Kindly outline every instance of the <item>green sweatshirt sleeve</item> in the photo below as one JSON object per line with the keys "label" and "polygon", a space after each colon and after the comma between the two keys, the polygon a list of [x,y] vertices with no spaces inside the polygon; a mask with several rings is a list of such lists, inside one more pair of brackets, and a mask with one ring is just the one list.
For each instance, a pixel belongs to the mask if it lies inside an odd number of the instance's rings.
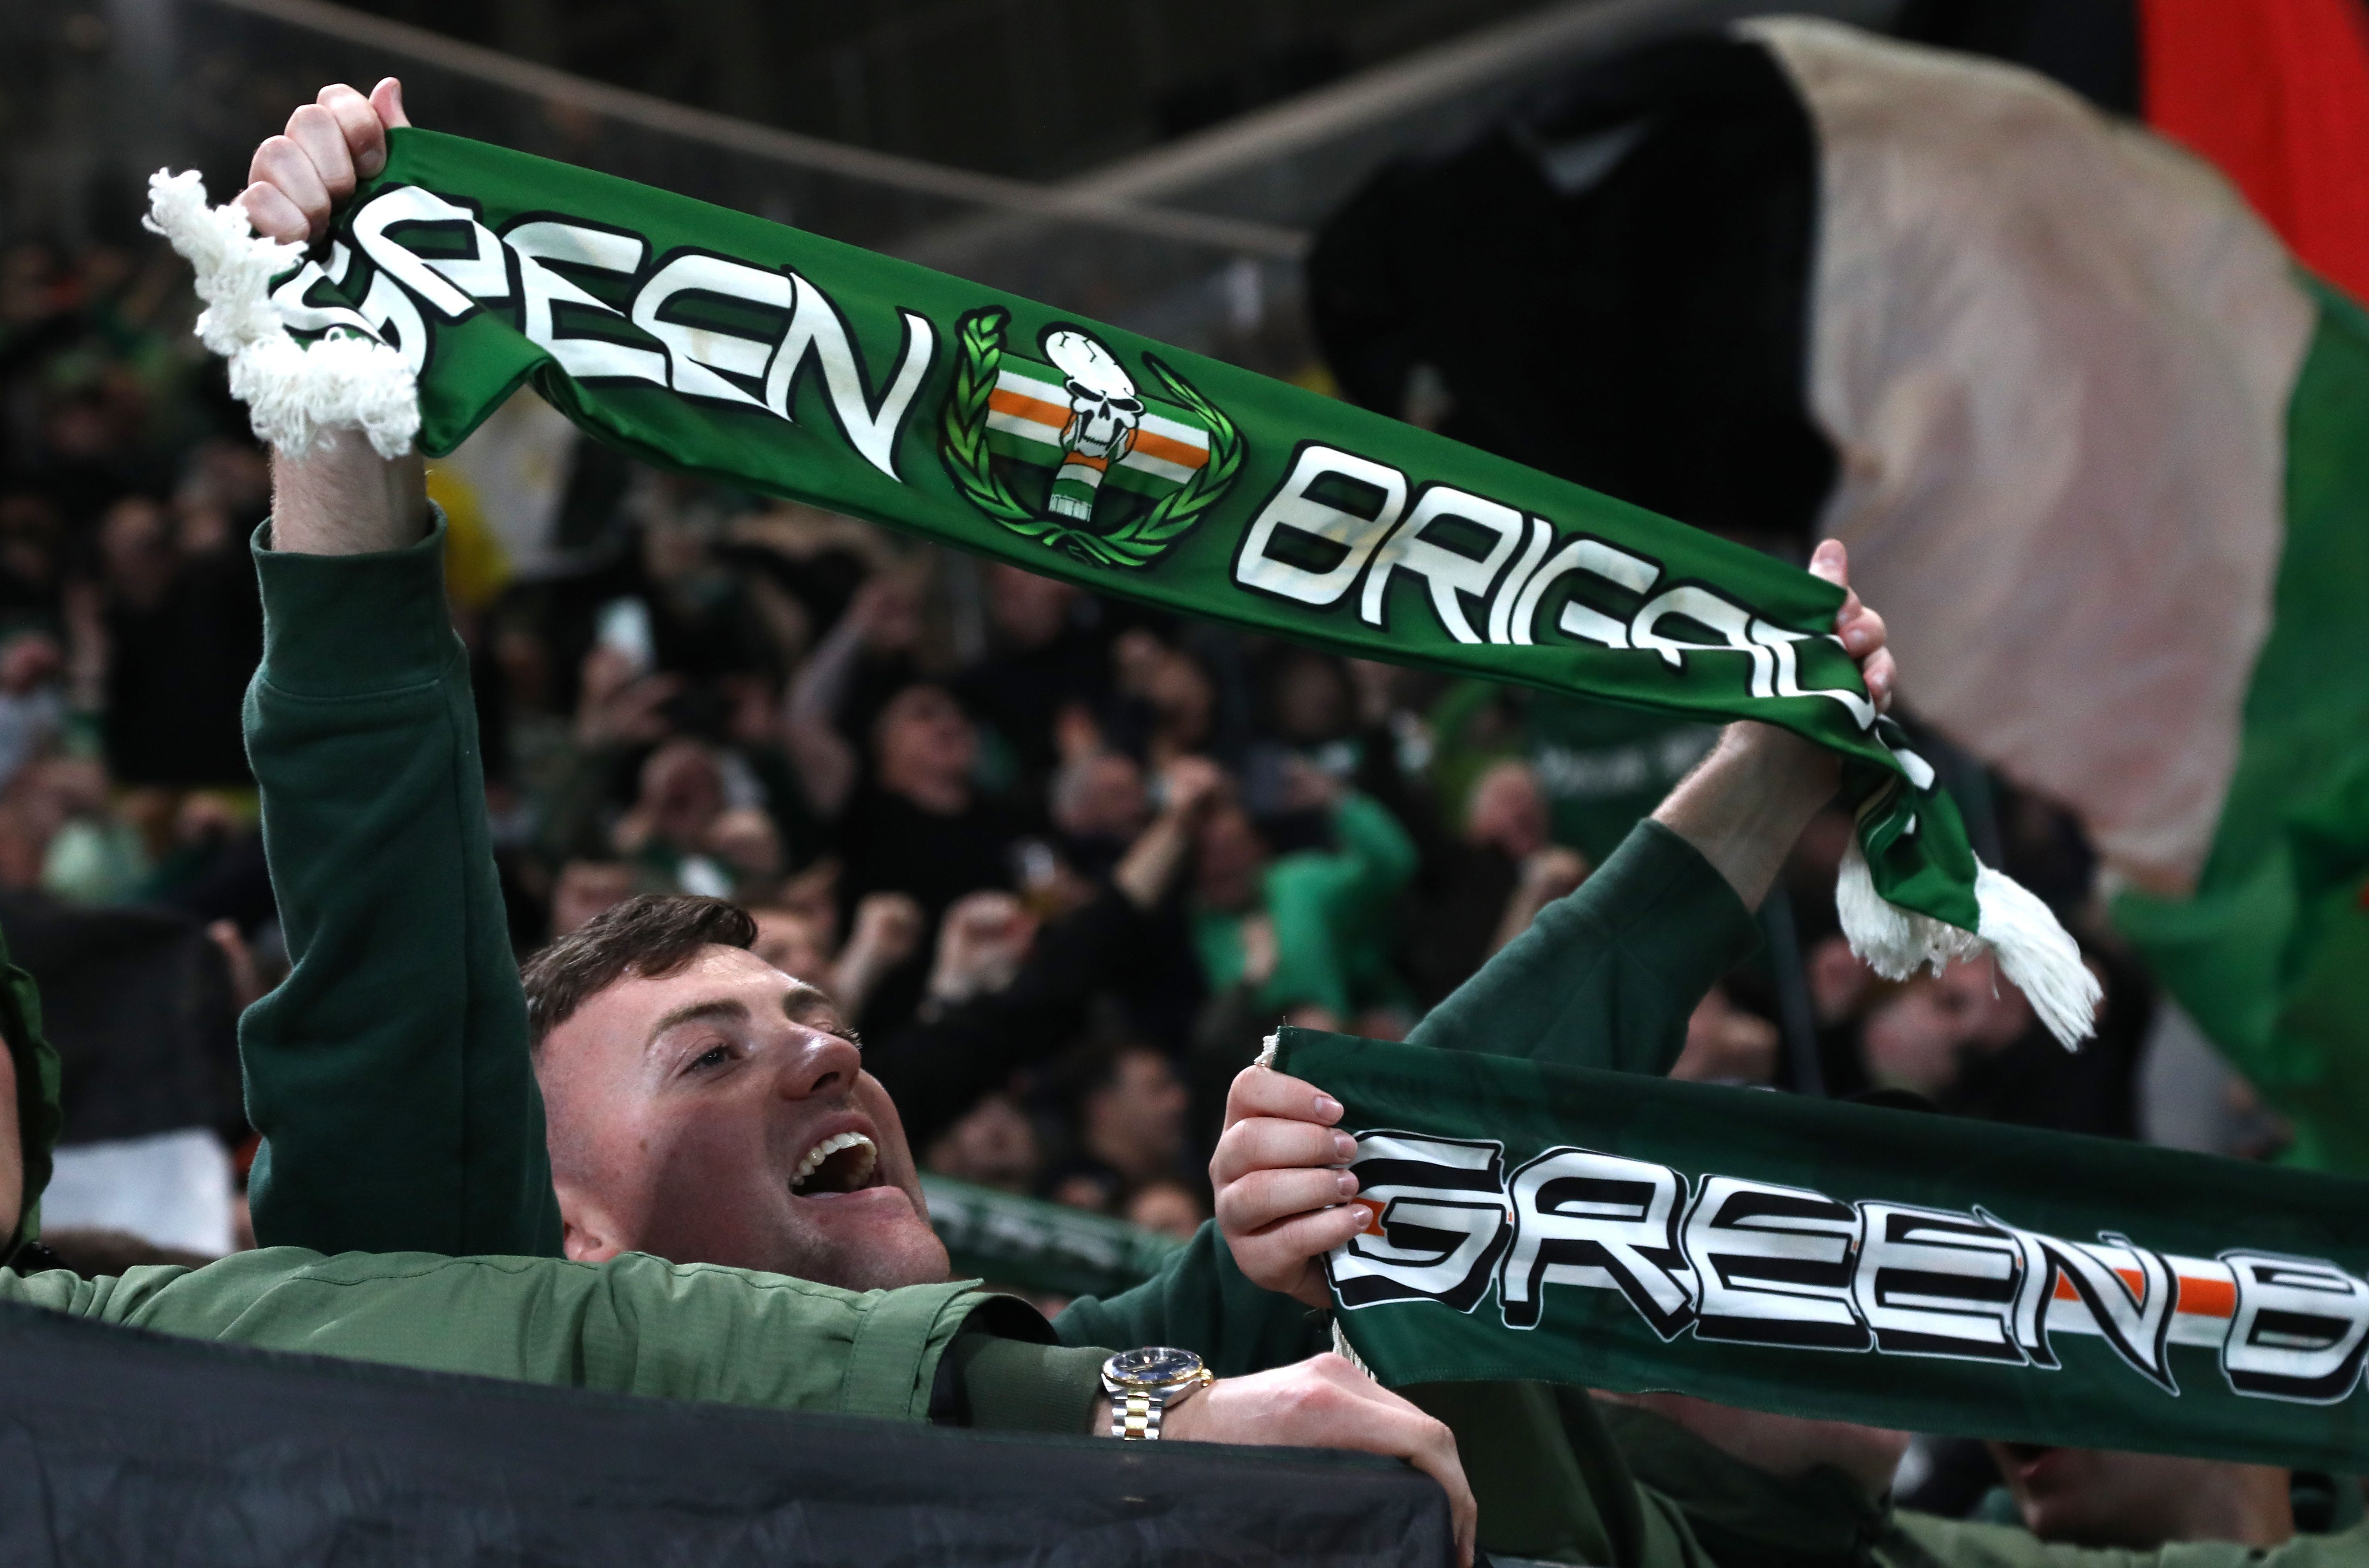
{"label": "green sweatshirt sleeve", "polygon": [[200,1339],[447,1372],[663,1398],[923,1420],[939,1359],[976,1310],[998,1299],[961,1283],[857,1293],[786,1276],[625,1254],[601,1265],[531,1257],[449,1258],[420,1253],[320,1255],[296,1248],[275,1248],[242,1253],[201,1268],[146,1267],[88,1282],[59,1270],[26,1277],[0,1270],[0,1298],[94,1320]]}
{"label": "green sweatshirt sleeve", "polygon": [[1219,1377],[1237,1376],[1286,1365],[1321,1352],[1330,1345],[1328,1319],[1288,1297],[1265,1290],[1242,1275],[1214,1221],[1207,1221],[1187,1245],[1172,1253],[1159,1273],[1142,1284],[1107,1299],[1081,1297],[1054,1320],[1053,1328],[1063,1345],[1127,1348],[1164,1345],[1191,1349]]}
{"label": "green sweatshirt sleeve", "polygon": [[1087,1435],[1098,1410],[1106,1408],[1100,1373],[1112,1352],[1103,1347],[1035,1344],[970,1330],[960,1334],[944,1355],[954,1366],[963,1394],[965,1425],[980,1429]]}
{"label": "green sweatshirt sleeve", "polygon": [[1650,818],[1572,895],[1543,909],[1531,926],[1426,1016],[1407,1038],[1409,1044],[1531,1059],[1568,1066],[1665,1075],[1682,1049],[1688,1015],[1722,973],[1752,951],[1759,939],[1757,922],[1724,878],[1684,839]]}
{"label": "green sweatshirt sleeve", "polygon": [[241,1023],[248,1116],[262,1138],[250,1187],[258,1239],[322,1251],[547,1255],[557,1253],[560,1225],[547,1164],[542,1104],[529,1060],[524,1005],[491,853],[465,653],[451,627],[442,588],[443,519],[407,550],[342,557],[275,553],[265,524],[254,544],[265,613],[265,652],[245,709],[248,751],[262,794],[264,842],[293,969]]}

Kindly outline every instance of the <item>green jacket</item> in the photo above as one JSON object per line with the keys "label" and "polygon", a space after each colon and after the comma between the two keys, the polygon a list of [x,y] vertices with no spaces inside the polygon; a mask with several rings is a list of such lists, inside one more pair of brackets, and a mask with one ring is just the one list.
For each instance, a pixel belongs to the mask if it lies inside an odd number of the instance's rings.
{"label": "green jacket", "polygon": [[781,1276],[626,1254],[602,1265],[521,1257],[452,1258],[416,1253],[325,1256],[292,1247],[243,1253],[197,1269],[155,1265],[90,1282],[61,1270],[25,1276],[0,1270],[0,1299],[182,1336],[443,1371],[680,1399],[912,1418],[927,1413],[939,1358],[973,1314],[993,1299],[960,1284],[858,1293]]}

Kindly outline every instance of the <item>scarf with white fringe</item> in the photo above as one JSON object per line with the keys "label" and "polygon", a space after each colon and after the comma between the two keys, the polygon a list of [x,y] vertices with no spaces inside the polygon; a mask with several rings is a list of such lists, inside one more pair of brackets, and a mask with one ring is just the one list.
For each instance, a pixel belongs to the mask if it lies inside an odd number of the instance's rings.
{"label": "scarf with white fringe", "polygon": [[1326,396],[895,259],[624,180],[432,132],[394,131],[386,167],[338,212],[326,243],[314,251],[258,237],[235,203],[211,209],[196,174],[154,176],[149,224],[195,265],[205,344],[223,356],[260,439],[300,454],[327,428],[359,429],[383,455],[448,453],[524,381],[595,438],[654,464],[856,516],[1115,595],[1337,651],[1698,718],[1775,723],[1839,753],[1858,832],[1843,862],[1837,905],[1851,948],[1889,979],[1988,952],[2068,1047],[2090,1033],[2099,990],[2072,941],[2040,900],[1974,855],[1956,808],[1897,725],[1879,715],[1831,628],[1842,591],[1791,566],[1628,504]]}

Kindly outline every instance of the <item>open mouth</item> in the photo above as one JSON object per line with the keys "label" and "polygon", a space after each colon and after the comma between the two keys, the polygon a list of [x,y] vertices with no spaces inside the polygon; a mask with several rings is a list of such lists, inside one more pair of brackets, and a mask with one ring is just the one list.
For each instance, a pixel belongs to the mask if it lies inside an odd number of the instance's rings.
{"label": "open mouth", "polygon": [[855,1192],[871,1184],[878,1165],[877,1150],[872,1139],[863,1134],[848,1130],[823,1139],[807,1151],[790,1178],[789,1188],[793,1195],[806,1196]]}

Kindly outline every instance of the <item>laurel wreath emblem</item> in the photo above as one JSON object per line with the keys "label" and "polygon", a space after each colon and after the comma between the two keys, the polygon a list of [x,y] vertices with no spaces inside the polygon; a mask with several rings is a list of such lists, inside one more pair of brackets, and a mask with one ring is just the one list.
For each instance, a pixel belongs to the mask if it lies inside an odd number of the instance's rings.
{"label": "laurel wreath emblem", "polygon": [[986,441],[989,401],[997,381],[1009,311],[992,305],[967,313],[956,325],[958,353],[954,382],[941,418],[941,455],[959,492],[981,511],[1019,533],[1087,563],[1134,568],[1148,567],[1222,499],[1232,485],[1243,457],[1244,442],[1233,423],[1157,357],[1145,355],[1145,362],[1169,395],[1190,409],[1208,427],[1210,457],[1183,486],[1108,534],[1081,530],[1036,512],[1015,497],[994,470]]}

